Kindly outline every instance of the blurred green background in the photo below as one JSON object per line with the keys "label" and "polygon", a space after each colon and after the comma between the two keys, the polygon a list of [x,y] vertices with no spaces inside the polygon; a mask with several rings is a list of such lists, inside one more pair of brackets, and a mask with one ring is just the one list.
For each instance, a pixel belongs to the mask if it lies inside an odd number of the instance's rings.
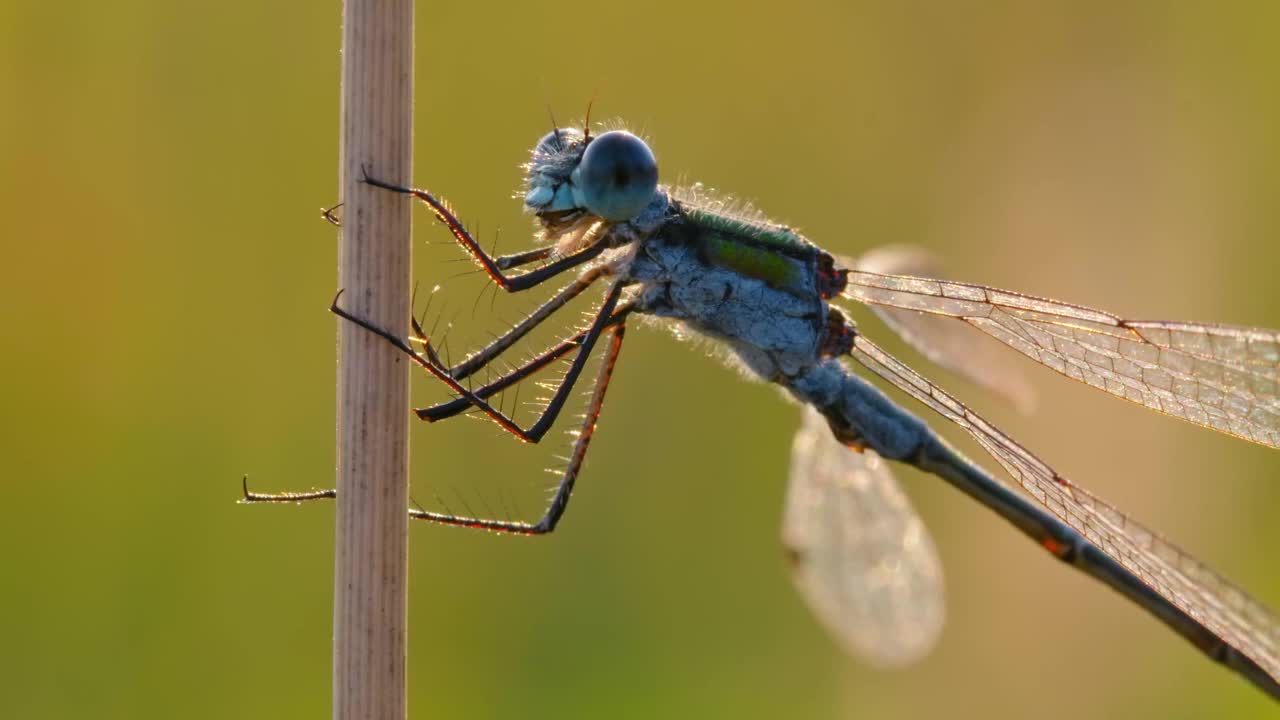
{"label": "blurred green background", "polygon": [[[11,718],[324,717],[329,711],[333,507],[237,507],[241,472],[265,489],[300,489],[332,483],[335,320],[324,310],[335,288],[334,232],[316,213],[336,198],[340,3],[124,2],[5,3],[0,13],[0,195],[5,199],[3,313],[3,571],[0,575],[0,712]],[[512,197],[529,146],[548,129],[547,108],[568,123],[595,97],[595,117],[623,119],[649,137],[668,181],[700,181],[750,200],[833,251],[851,255],[886,241],[922,244],[944,257],[952,276],[1072,300],[1139,317],[1200,319],[1279,327],[1280,156],[1280,4],[1109,3],[1073,1],[1034,3],[543,4],[419,3],[415,181],[447,194],[487,238],[501,225],[504,250],[526,246],[529,226]],[[928,477],[899,472],[936,538],[947,571],[949,623],[934,654],[913,668],[885,673],[842,657],[791,590],[777,535],[795,407],[665,333],[638,327],[630,334],[586,472],[560,533],[537,541],[420,525],[412,528],[410,686],[412,716],[527,717],[1181,717],[1265,715],[1272,703],[1105,588],[1059,567],[980,508]],[[1126,405],[1022,362],[1042,390],[1041,410],[1025,418],[921,363],[1071,477],[1162,530],[1274,605],[1280,598],[1276,559],[1279,455]],[[557,448],[523,447],[480,422],[414,427],[414,494],[419,501],[526,513],[545,487]],[[483,298],[464,278],[437,294],[457,352],[529,305],[527,298]],[[417,275],[428,287],[466,269],[441,230],[416,211]],[[421,400],[440,395],[426,380],[415,380]]]}

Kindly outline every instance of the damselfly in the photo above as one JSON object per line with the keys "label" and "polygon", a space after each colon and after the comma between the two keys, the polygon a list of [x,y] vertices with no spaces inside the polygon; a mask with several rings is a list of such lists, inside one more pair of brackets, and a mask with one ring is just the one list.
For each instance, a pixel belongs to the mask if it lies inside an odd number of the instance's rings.
{"label": "damselfly", "polygon": [[[1089,308],[983,286],[919,277],[917,256],[904,252],[872,253],[859,262],[841,262],[793,230],[714,200],[700,191],[661,187],[655,157],[644,141],[621,129],[594,135],[558,128],[539,140],[526,167],[524,207],[536,217],[542,242],[532,250],[496,258],[485,252],[444,201],[427,191],[400,187],[366,176],[367,183],[422,200],[492,281],[508,292],[524,291],[580,267],[574,279],[532,313],[456,366],[446,364],[416,321],[414,338],[403,338],[344,311],[335,298],[332,311],[388,340],[457,395],[454,400],[415,411],[421,420],[436,421],[476,408],[523,441],[538,442],[553,425],[602,338],[604,356],[566,469],[543,517],[531,523],[411,509],[416,519],[510,533],[539,534],[554,530],[565,511],[596,425],[630,315],[663,317],[719,342],[752,374],[780,386],[808,409],[794,446],[784,528],[798,586],[822,622],[845,648],[886,664],[910,661],[931,648],[942,618],[939,565],[927,534],[895,484],[884,460],[902,462],[942,478],[1002,517],[1057,558],[1105,583],[1161,620],[1214,660],[1223,663],[1275,697],[1280,697],[1280,627],[1274,612],[1170,542],[1067,479],[952,396],[869,341],[832,302],[845,299],[872,305],[888,324],[925,355],[988,386],[1001,386],[946,319],[960,320],[1064,375],[1154,410],[1271,447],[1280,446],[1280,332],[1198,323],[1134,321]],[[596,282],[607,288],[589,326],[477,389],[463,383]],[[849,357],[968,432],[1034,498],[1033,502],[967,460],[918,419],[848,368],[841,359]],[[535,422],[524,427],[488,399],[570,354],[573,362]],[[286,501],[335,496],[335,491],[266,495],[245,490],[245,501]]]}

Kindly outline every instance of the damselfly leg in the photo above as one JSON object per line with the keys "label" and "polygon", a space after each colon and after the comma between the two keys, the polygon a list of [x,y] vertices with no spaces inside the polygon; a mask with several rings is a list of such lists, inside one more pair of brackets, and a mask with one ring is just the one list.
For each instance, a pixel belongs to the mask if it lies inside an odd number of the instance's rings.
{"label": "damselfly leg", "polygon": [[[505,270],[536,262],[545,260],[553,255],[556,247],[548,245],[535,248],[528,250],[492,258],[494,264],[498,269]],[[338,203],[330,207],[322,210],[321,217],[334,226],[341,227],[341,222],[337,212],[345,203]]]}
{"label": "damselfly leg", "polygon": [[555,247],[549,245],[533,248],[533,249],[494,258],[495,266],[502,270],[509,269],[530,263],[545,260],[553,255],[555,251]]}
{"label": "damselfly leg", "polygon": [[[500,336],[459,363],[447,368],[447,373],[456,380],[462,380],[488,364],[561,308],[582,293],[607,272],[602,266],[589,269]],[[415,319],[414,330],[420,340],[430,341]],[[424,348],[429,346],[429,342],[424,342]]]}
{"label": "damselfly leg", "polygon": [[[602,315],[604,321],[547,351],[506,376],[480,389],[477,394],[489,395],[520,380],[578,346],[588,353],[585,341],[597,327],[610,330],[611,339],[602,362],[567,465],[554,494],[542,517],[534,523],[463,516],[417,509],[409,509],[410,518],[442,524],[490,530],[497,532],[531,535],[547,534],[553,531],[567,508],[579,472],[586,456],[621,347],[625,332],[624,320],[630,308],[624,307],[609,315]],[[242,503],[294,503],[319,499],[333,499],[337,497],[337,490],[266,494],[249,491],[246,477],[244,481]],[[460,407],[441,415],[441,419],[456,414],[473,403],[459,397]],[[567,375],[561,389],[572,386]],[[393,344],[403,351],[408,347],[392,340]],[[354,320],[364,328],[369,326]],[[411,355],[419,356],[409,348]]]}
{"label": "damselfly leg", "polygon": [[[418,320],[412,319],[416,342],[423,346],[420,354],[404,339],[340,308],[336,296],[330,310],[386,340],[460,396],[454,400],[416,411],[423,420],[434,421],[455,415],[474,405],[505,429],[526,442],[539,442],[558,417],[602,332],[610,329],[612,339],[568,466],[547,511],[536,524],[464,517],[421,510],[409,511],[416,519],[535,535],[553,529],[564,511],[589,442],[623,335],[623,322],[632,307],[617,308],[621,287],[616,284],[610,289],[591,326],[534,357],[473,393],[459,382],[487,365],[608,272],[604,268],[591,268],[506,332],[452,368],[441,361]],[[495,258],[486,253],[445,203],[426,191],[402,187],[371,178],[365,173],[364,181],[372,186],[414,196],[428,205],[455,238],[496,284],[511,293],[528,289],[597,257],[605,247],[597,242],[565,257],[555,258],[556,246],[550,245]],[[576,349],[578,353],[547,406],[530,428],[521,428],[512,418],[489,405],[486,400]],[[336,497],[335,489],[299,493],[263,494],[250,491],[245,483],[244,502],[291,502]],[[519,275],[507,276],[502,271],[552,259],[549,263]],[[325,218],[338,224],[331,211],[325,212]]]}
{"label": "damselfly leg", "polygon": [[[524,363],[478,389],[472,390],[475,395],[482,398],[487,398],[521,381],[578,348],[587,335],[588,330],[584,330],[531,358]],[[461,397],[425,408],[415,410],[420,419],[431,422],[449,418],[466,411],[474,405],[467,399]],[[620,326],[634,308],[634,304],[625,304],[614,312],[606,323],[606,327]]]}
{"label": "damselfly leg", "polygon": [[508,292],[517,292],[534,287],[547,280],[597,257],[606,247],[598,241],[577,252],[557,259],[539,268],[518,275],[506,276],[502,270],[549,257],[553,251],[548,249],[544,254],[542,248],[496,259],[486,253],[444,202],[425,190],[403,187],[371,178],[366,172],[363,180],[366,184],[399,193],[411,195],[429,206],[436,216],[497,285]]}
{"label": "damselfly leg", "polygon": [[542,517],[535,523],[479,518],[471,518],[422,510],[410,510],[410,518],[445,524],[518,534],[533,535],[545,534],[553,531],[567,508],[574,486],[596,426],[606,393],[621,347],[625,332],[625,325],[618,324],[610,328],[611,339],[600,367],[589,402],[566,468],[553,496]]}
{"label": "damselfly leg", "polygon": [[331,312],[385,339],[446,385],[453,391],[486,414],[504,429],[526,442],[538,443],[554,423],[587,362],[591,351],[614,311],[622,289],[620,284],[613,284],[585,336],[572,364],[546,407],[533,424],[526,428],[522,427],[508,415],[495,408],[463,385],[430,357],[417,352],[403,339],[393,333],[354,315],[341,308],[336,297],[331,307]]}

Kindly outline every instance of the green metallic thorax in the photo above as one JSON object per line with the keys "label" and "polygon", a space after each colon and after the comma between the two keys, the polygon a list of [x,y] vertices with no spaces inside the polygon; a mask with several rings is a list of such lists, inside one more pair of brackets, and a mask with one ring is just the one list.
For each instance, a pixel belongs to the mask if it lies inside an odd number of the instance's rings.
{"label": "green metallic thorax", "polygon": [[714,211],[694,205],[682,204],[684,240],[697,246],[701,260],[709,265],[726,269],[743,276],[760,280],[775,288],[802,295],[814,292],[815,266],[822,251],[790,228]]}

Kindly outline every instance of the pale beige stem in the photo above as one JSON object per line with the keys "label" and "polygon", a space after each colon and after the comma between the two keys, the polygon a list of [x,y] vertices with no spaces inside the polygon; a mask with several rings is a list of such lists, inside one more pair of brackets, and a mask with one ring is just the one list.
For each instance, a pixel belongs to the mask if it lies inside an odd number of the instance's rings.
{"label": "pale beige stem", "polygon": [[[351,323],[339,320],[337,509],[336,518],[333,689],[334,720],[405,720],[406,714],[407,580],[409,365],[393,346]],[[410,313],[410,205],[403,197],[362,184],[362,167],[380,180],[409,185],[411,172],[413,89],[413,0],[347,0],[344,4],[342,65],[340,190],[343,201],[339,275],[342,305],[352,313],[399,334],[407,334]]]}

